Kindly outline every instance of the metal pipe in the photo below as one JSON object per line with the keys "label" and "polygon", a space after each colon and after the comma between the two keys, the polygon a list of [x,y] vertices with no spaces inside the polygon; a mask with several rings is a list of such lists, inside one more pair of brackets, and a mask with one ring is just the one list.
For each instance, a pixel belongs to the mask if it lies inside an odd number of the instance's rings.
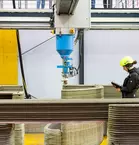
{"label": "metal pipe", "polygon": [[79,73],[79,84],[84,84],[84,30],[83,30],[80,37],[79,42],[79,64],[80,62],[79,66],[80,64]]}
{"label": "metal pipe", "polygon": [[16,9],[16,4],[15,0],[12,0],[13,5],[13,9]]}

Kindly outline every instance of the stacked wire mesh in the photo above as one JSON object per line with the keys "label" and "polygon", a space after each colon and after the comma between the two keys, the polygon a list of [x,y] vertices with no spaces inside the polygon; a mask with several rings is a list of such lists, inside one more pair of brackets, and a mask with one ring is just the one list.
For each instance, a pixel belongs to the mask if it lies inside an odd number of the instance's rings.
{"label": "stacked wire mesh", "polygon": [[108,145],[138,145],[139,143],[139,105],[133,104],[112,104],[110,105],[109,106],[109,111],[108,128]]}

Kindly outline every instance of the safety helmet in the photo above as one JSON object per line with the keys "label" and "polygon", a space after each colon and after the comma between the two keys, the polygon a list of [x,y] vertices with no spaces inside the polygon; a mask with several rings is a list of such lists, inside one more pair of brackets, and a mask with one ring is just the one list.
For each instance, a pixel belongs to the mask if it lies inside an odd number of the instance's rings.
{"label": "safety helmet", "polygon": [[120,63],[120,67],[121,65],[122,67],[127,65],[130,64],[131,64],[135,61],[131,58],[133,57],[127,56],[125,56],[125,57],[121,59]]}

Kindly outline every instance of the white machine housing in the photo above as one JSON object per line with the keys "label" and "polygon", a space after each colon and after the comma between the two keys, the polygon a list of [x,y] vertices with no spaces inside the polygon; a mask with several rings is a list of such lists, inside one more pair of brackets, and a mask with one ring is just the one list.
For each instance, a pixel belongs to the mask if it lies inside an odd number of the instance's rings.
{"label": "white machine housing", "polygon": [[[66,34],[69,33],[69,29],[73,28],[78,29],[78,28],[89,29],[91,28],[91,0],[79,0],[77,5],[75,9],[73,14],[72,15],[70,14],[62,14],[58,15],[57,13],[57,9],[55,9],[55,26],[54,26],[56,29],[56,34],[60,34],[58,33],[62,32],[62,34]],[[56,3],[59,0],[55,0]]]}

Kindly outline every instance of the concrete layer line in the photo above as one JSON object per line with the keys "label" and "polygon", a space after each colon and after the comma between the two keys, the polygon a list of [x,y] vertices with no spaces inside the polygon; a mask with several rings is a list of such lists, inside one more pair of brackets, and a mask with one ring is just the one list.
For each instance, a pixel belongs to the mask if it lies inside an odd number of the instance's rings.
{"label": "concrete layer line", "polygon": [[0,123],[12,123],[14,122],[19,123],[23,122],[25,123],[46,122],[50,122],[77,121],[84,121],[107,120],[108,118],[108,108],[109,104],[139,104],[139,99],[72,99],[62,99],[57,100],[1,100],[0,103]]}
{"label": "concrete layer line", "polygon": [[[9,99],[7,100],[12,99],[17,99],[21,100],[25,98],[25,97],[24,93],[23,88],[22,86],[12,85],[1,85],[0,88],[0,99],[7,99],[5,100]],[[24,132],[25,128],[24,130],[24,124],[12,124],[13,127],[11,131],[10,139],[6,139],[9,140],[10,140],[10,144],[7,145],[23,145],[24,143],[24,136],[25,132],[24,134],[25,130]],[[6,136],[2,138],[7,138],[8,134],[5,133],[4,135]],[[2,132],[1,128],[0,127],[0,132]],[[0,125],[4,125],[2,124],[0,124]],[[7,126],[9,125],[8,123]],[[1,135],[0,137],[1,139]]]}
{"label": "concrete layer line", "polygon": [[[81,121],[79,122],[75,122],[61,123],[61,145],[68,145],[68,144],[72,145],[76,144],[83,145],[98,145],[103,141],[104,127],[104,121],[88,121],[90,122],[85,121]],[[104,98],[104,87],[101,85],[65,85],[67,86],[63,86],[63,88],[61,92],[62,96],[61,95],[62,99],[98,99]]]}
{"label": "concrete layer line", "polygon": [[111,104],[109,108],[109,112],[108,129],[108,145],[138,145],[139,143],[139,104]]}

